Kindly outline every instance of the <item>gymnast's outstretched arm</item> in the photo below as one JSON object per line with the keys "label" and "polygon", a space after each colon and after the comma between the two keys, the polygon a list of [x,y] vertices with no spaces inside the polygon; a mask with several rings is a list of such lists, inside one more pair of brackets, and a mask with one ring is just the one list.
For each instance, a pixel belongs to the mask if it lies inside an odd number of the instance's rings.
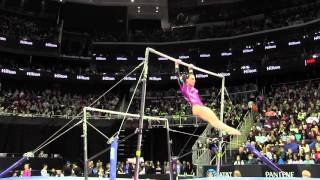
{"label": "gymnast's outstretched arm", "polygon": [[[183,61],[179,60],[177,62],[176,60],[175,67],[175,72],[178,79],[177,78],[179,86],[182,86],[185,82],[184,83],[185,79],[184,80],[183,75],[181,75],[179,67],[179,64]],[[190,66],[188,66],[188,72],[189,74],[193,74],[193,64],[190,64]]]}
{"label": "gymnast's outstretched arm", "polygon": [[179,61],[175,63],[175,71],[177,78],[179,86],[182,86],[184,83],[182,76],[180,73],[179,66]]}

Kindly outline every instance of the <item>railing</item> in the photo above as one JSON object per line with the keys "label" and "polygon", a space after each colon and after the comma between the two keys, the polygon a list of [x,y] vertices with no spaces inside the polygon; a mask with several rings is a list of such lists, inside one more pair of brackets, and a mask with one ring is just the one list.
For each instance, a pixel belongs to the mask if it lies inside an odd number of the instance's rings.
{"label": "railing", "polygon": [[[209,164],[211,159],[210,155],[209,157],[207,156],[211,154],[209,148],[205,147],[204,147],[200,149],[198,147],[198,143],[200,140],[201,144],[207,145],[206,144],[206,138],[205,140],[198,138],[198,139],[194,145],[192,147],[193,152],[192,155],[192,160],[193,164],[195,164],[199,166],[205,165],[204,162],[208,162],[206,163]],[[211,129],[212,128],[211,125],[207,125],[206,129],[205,129],[201,135],[202,136],[207,136]],[[204,157],[205,156],[207,157]],[[203,159],[205,160],[202,160]]]}
{"label": "railing", "polygon": [[[198,142],[201,142],[202,144],[206,144],[206,143],[203,138],[198,138],[198,139],[194,145],[192,147],[193,152],[195,152],[192,155],[192,159],[193,163],[199,166],[207,164],[211,164],[215,161],[217,157],[215,157],[217,156],[211,157],[211,153],[209,148],[206,147],[201,149],[198,148]],[[247,122],[246,122],[248,115],[253,115],[249,112],[251,111],[247,111],[245,115],[244,114],[243,119],[237,127],[237,129],[239,129],[244,125],[245,127]],[[237,95],[250,94],[254,92],[257,92],[257,89],[251,89],[253,90],[242,91],[233,93],[229,93],[229,95]],[[227,147],[228,147],[225,142],[221,148],[223,149],[221,156],[225,158],[225,163],[227,160]],[[209,124],[207,127],[201,135],[202,136],[206,136],[209,134],[211,134],[212,133],[208,131],[212,129],[212,128]],[[237,143],[240,144],[239,142],[239,138],[237,135]],[[230,138],[230,141],[235,137],[230,136],[231,140]],[[231,155],[231,149],[230,151],[230,157]]]}
{"label": "railing", "polygon": [[[195,164],[199,163],[200,160],[201,162],[202,157],[206,155],[206,153],[211,153],[210,150],[211,149],[205,148],[196,150],[198,148],[196,142],[193,147],[191,148],[195,150],[195,152],[194,154],[193,152],[193,156],[192,158]],[[252,115],[251,115],[250,111],[247,111],[243,118],[244,120],[240,122],[240,123],[237,127],[237,129],[239,129],[243,126],[246,126],[247,120],[250,119],[251,119]],[[225,162],[227,162],[227,143],[224,143],[221,148],[223,149],[221,156],[224,157]],[[217,156],[216,154],[214,157],[210,158],[210,166],[216,160]],[[237,143],[240,144],[239,142],[239,138],[238,136],[236,137],[230,136],[230,142],[235,138],[237,138]],[[207,128],[203,133],[202,135],[204,136],[207,134],[208,130]],[[229,144],[229,149],[230,155],[231,157],[231,149]],[[209,126],[211,130],[211,128],[209,125],[208,128]],[[247,117],[249,116],[249,118]]]}
{"label": "railing", "polygon": [[[249,117],[247,116],[251,117],[251,113],[252,113],[249,109],[243,117],[243,119],[236,128],[237,129],[239,129],[243,127],[241,126],[246,126],[247,120],[246,122],[246,117]],[[240,136],[233,137],[235,136],[230,136],[230,141],[234,139],[235,137],[238,141],[239,137]]]}
{"label": "railing", "polygon": [[[221,148],[222,148],[222,152],[221,157],[224,157],[226,163],[227,161],[227,143],[224,143]],[[246,124],[246,120],[245,120],[249,113],[249,111],[247,111],[247,112],[244,116],[243,118],[244,120],[240,122],[240,123],[237,127],[236,129],[240,129],[243,125],[245,126]],[[210,161],[210,165],[213,165],[213,162],[216,160],[217,156],[216,154]],[[229,141],[231,142],[234,137],[232,136],[231,135]],[[231,147],[230,149],[229,147],[230,153],[230,157],[231,155]],[[238,139],[238,135],[236,138],[237,138],[237,142],[239,141]],[[230,147],[230,143],[229,146]]]}
{"label": "railing", "polygon": [[[191,115],[188,115],[184,116],[163,116],[164,117],[168,119],[171,127],[183,127],[190,126],[194,127],[203,126],[207,125],[207,122],[200,120],[196,117]],[[83,116],[78,116],[58,115],[50,115],[36,114],[32,114],[14,113],[0,112],[0,116],[14,116],[30,118],[34,117],[35,118],[43,118],[62,119],[81,119],[82,117]],[[118,115],[108,115],[102,116],[92,115],[94,116],[89,116],[88,119],[99,120],[122,120],[122,116]],[[163,123],[162,125],[161,122],[153,121],[149,122],[152,127],[163,127]],[[130,118],[126,118],[129,119],[133,119],[131,116]],[[159,116],[159,117],[163,117],[161,116]]]}
{"label": "railing", "polygon": [[[258,114],[249,110],[245,115],[244,114],[243,120],[237,127],[237,129],[239,129],[243,127],[243,126],[246,127],[248,121],[253,122],[253,119],[254,121],[256,115]],[[236,137],[230,136],[230,142],[236,138],[236,142],[232,142],[234,143],[232,144],[229,143],[229,145],[225,147],[229,147],[228,149],[226,148],[224,149],[224,153],[223,153],[225,156],[225,162],[227,162],[227,155],[228,155],[227,151],[229,151],[229,157],[233,156],[232,155],[232,151],[231,146],[235,144],[240,146],[240,145],[244,143],[245,142],[240,142],[239,137],[239,136]]]}
{"label": "railing", "polygon": [[[239,124],[236,129],[241,129],[244,125],[245,127],[247,122],[248,118],[247,120],[248,114],[250,117],[251,111],[248,110],[244,116],[242,121]],[[232,155],[231,144],[229,143],[228,146],[225,147],[230,147],[227,149],[227,148],[224,149],[224,153],[223,154],[225,158],[225,162],[227,162],[227,151],[229,149],[229,157],[233,156]],[[235,137],[236,139],[236,143],[239,144],[240,144],[239,141],[239,136],[233,137],[235,136],[230,136],[229,142],[233,142],[232,141]]]}
{"label": "railing", "polygon": [[[169,125],[172,127],[180,127],[191,126],[196,127],[208,125],[206,121],[199,120],[196,116],[188,115],[186,116],[163,116],[169,120]],[[152,127],[156,127],[161,124],[158,123],[160,122],[153,121],[150,122]]]}

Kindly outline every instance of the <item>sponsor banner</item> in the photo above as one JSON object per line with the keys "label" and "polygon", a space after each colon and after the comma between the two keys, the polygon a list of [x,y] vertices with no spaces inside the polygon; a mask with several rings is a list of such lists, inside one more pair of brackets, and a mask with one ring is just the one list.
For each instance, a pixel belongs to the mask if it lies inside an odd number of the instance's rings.
{"label": "sponsor banner", "polygon": [[[232,176],[233,172],[236,170],[240,171],[242,177],[259,177],[278,178],[299,177],[301,177],[302,171],[306,170],[310,171],[312,177],[319,178],[320,178],[320,165],[315,165],[294,164],[290,165],[279,165],[280,169],[284,170],[282,171],[284,172],[275,172],[271,170],[268,166],[264,165],[231,165],[223,166],[221,167],[219,175],[221,176],[225,176],[229,177]],[[217,174],[216,167],[212,166],[204,166],[203,169],[203,177],[217,176]]]}

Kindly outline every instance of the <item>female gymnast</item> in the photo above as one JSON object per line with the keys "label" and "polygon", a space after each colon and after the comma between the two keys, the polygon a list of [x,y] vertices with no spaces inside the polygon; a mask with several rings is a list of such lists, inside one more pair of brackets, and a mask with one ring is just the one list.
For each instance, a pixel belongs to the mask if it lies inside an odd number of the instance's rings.
{"label": "female gymnast", "polygon": [[188,66],[189,72],[188,74],[181,75],[179,69],[179,65],[181,62],[181,60],[177,60],[175,64],[175,69],[178,77],[178,81],[180,88],[180,90],[185,99],[188,101],[192,108],[192,111],[193,115],[198,117],[205,121],[207,121],[212,126],[220,130],[226,131],[228,134],[233,135],[241,135],[240,131],[237,130],[225,124],[217,118],[217,117],[213,111],[209,108],[203,105],[202,101],[200,99],[198,92],[198,90],[194,87],[196,82],[195,77],[193,73],[193,67],[192,63],[189,67]]}

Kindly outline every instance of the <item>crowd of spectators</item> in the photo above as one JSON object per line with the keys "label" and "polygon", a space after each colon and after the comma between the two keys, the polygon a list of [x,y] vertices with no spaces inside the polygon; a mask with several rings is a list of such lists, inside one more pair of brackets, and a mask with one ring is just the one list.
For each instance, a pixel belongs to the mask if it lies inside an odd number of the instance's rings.
{"label": "crowd of spectators", "polygon": [[198,4],[195,8],[184,8],[179,5],[179,3],[169,5],[169,9],[171,9],[170,16],[170,21],[178,25],[182,25],[190,23],[207,23],[217,21],[224,21],[232,19],[239,19],[252,16],[259,14],[270,14],[273,12],[281,11],[288,9],[293,9],[310,5],[313,3],[317,2],[317,0],[313,0],[309,1],[301,0],[292,1],[288,0],[279,0],[275,1],[271,0],[264,0],[257,2],[248,0],[246,1],[239,1],[237,2],[224,4],[207,2]]}
{"label": "crowd of spectators", "polygon": [[[276,28],[299,24],[313,20],[319,17],[320,13],[319,9],[320,5],[319,1],[316,1],[292,7],[279,9],[269,12],[256,12],[259,14],[254,14],[247,17],[237,18],[239,17],[233,17],[227,18],[223,21],[217,22],[217,19],[211,19],[204,25],[198,24],[197,20],[194,22],[186,21],[183,26],[172,26],[171,28],[163,30],[161,27],[153,28],[129,30],[127,35],[121,33],[119,34],[114,33],[96,32],[92,33],[93,41],[108,41],[113,42],[124,41],[147,42],[161,42],[185,40],[209,38],[230,36],[254,32]],[[54,24],[51,24],[42,20],[37,20],[30,17],[21,17],[17,15],[0,14],[0,36],[11,37],[23,40],[44,40],[50,42],[57,42],[58,34],[57,28]],[[197,16],[206,17],[210,17],[210,11],[204,13],[195,11]],[[176,17],[180,20],[183,13],[179,13]],[[204,18],[195,18],[199,20]],[[198,22],[204,22],[202,20]]]}
{"label": "crowd of spectators", "polygon": [[311,5],[304,6],[273,12],[270,14],[264,14],[262,17],[244,19],[240,20],[236,20],[228,21],[222,25],[215,25],[202,27],[198,34],[198,38],[207,38],[232,36],[266,30],[300,24],[316,19],[320,17],[320,13],[319,9],[320,3],[310,4]]}
{"label": "crowd of spectators", "polygon": [[57,29],[54,25],[44,21],[38,20],[32,19],[34,18],[21,17],[17,15],[14,15],[0,14],[0,36],[5,37],[9,37],[14,38],[19,40],[34,41],[43,41],[48,42],[55,43],[57,42],[58,32],[57,34]]}
{"label": "crowd of spectators", "polygon": [[[53,115],[61,115],[72,116],[77,114],[83,105],[88,105],[97,94],[90,94],[84,95],[52,89],[45,90],[25,89],[13,89],[3,88],[1,92],[1,112],[20,114],[33,114],[50,116]],[[54,66],[50,63],[44,62],[40,60],[19,60],[15,57],[8,56],[3,58],[0,64],[0,68],[23,71],[55,73],[83,75],[102,75],[104,71],[102,67],[96,67],[89,63],[58,63]],[[181,95],[178,89],[172,89],[165,91],[147,91],[146,107],[145,111],[147,115],[158,116],[172,116],[176,121],[181,119],[186,122],[192,113],[189,105]],[[226,112],[225,117],[228,123],[234,124],[236,127],[247,107],[243,104],[243,100],[248,97],[252,90],[257,91],[257,86],[249,85],[230,87],[227,93],[228,97],[225,102],[225,106]],[[203,102],[209,107],[213,109],[219,109],[220,103],[220,88],[212,88],[210,89],[200,89],[200,94]],[[101,108],[114,110],[118,103],[120,97],[113,95],[101,102]],[[139,109],[140,101],[138,92],[130,110],[135,113]],[[121,67],[117,74],[125,73],[126,70]],[[151,67],[156,70],[155,66]],[[124,67],[128,69],[132,67]]]}
{"label": "crowd of spectators", "polygon": [[[69,117],[74,116],[81,112],[83,107],[87,106],[93,102],[100,94],[96,94],[92,93],[88,94],[84,94],[68,92],[64,92],[58,89],[35,90],[35,89],[30,90],[26,89],[1,89],[0,102],[0,113],[10,113],[23,116],[32,116],[36,115],[48,117],[52,116],[57,115],[65,117]],[[97,102],[95,107],[105,109],[115,110],[119,102],[120,98],[115,94],[110,94],[107,96],[105,96]],[[93,113],[92,116],[99,116],[103,114],[97,113]]]}
{"label": "crowd of spectators", "polygon": [[[245,17],[240,18],[236,16],[228,18],[227,20],[217,22],[216,19],[203,20],[203,18],[189,18],[184,13],[180,13],[177,15],[177,19],[184,19],[182,26],[181,23],[174,26],[169,30],[138,31],[133,34],[131,41],[158,41],[162,42],[169,41],[175,41],[210,38],[232,36],[277,28],[299,24],[313,20],[320,17],[320,13],[319,9],[320,5],[319,1],[309,3],[289,8],[285,8],[268,12],[262,12]],[[209,10],[208,12],[202,13],[196,11],[196,16],[209,17],[213,10]],[[191,21],[191,19],[199,19],[206,24],[202,24],[197,21]]]}
{"label": "crowd of spectators", "polygon": [[[84,176],[83,169],[76,162],[70,163],[72,162],[67,161],[63,167],[57,167],[49,169],[47,164],[43,164],[43,166],[40,172],[41,176],[47,177],[51,176],[52,177],[79,176]],[[165,174],[169,174],[170,170],[169,169],[169,162],[151,161],[140,161],[140,175]],[[110,163],[105,164],[99,160],[95,162],[91,161],[88,162],[88,176],[91,177],[101,177],[99,178],[109,177],[110,171]],[[191,162],[184,161],[180,162],[178,159],[174,164],[173,168],[174,174],[181,175],[194,175],[194,167]],[[117,174],[120,174],[132,176],[134,173],[135,164],[132,160],[128,160],[125,162],[117,162]],[[32,164],[25,164],[22,171],[18,171],[18,170],[13,173],[12,176],[19,176],[24,177],[33,176],[33,171],[39,171],[39,170],[31,170]],[[35,174],[39,174],[38,172],[35,172]]]}
{"label": "crowd of spectators", "polygon": [[[319,129],[320,107],[320,85],[319,81],[310,81],[306,82],[303,82],[291,84],[285,84],[273,87],[270,92],[265,94],[265,96],[258,96],[257,105],[259,112],[248,136],[246,143],[250,143],[265,156],[276,164],[320,164],[320,133]],[[238,155],[233,163],[238,165],[247,164],[255,164],[260,163],[251,153],[246,151],[245,147],[240,147]]]}
{"label": "crowd of spectators", "polygon": [[[28,89],[15,89],[3,88],[1,91],[2,94],[0,98],[0,110],[5,113],[22,114],[27,116],[36,115],[52,116],[53,115],[62,115],[67,117],[76,115],[80,112],[82,107],[91,103],[98,94],[91,93],[83,95],[78,93],[64,92],[58,89],[48,89],[44,90]],[[180,120],[193,122],[193,118],[188,119],[192,113],[189,105],[181,95],[178,89],[172,89],[165,91],[147,91],[146,106],[145,112],[147,115],[158,116],[170,116],[178,122]],[[44,63],[37,63],[25,61],[20,62],[9,59],[3,59],[3,61],[0,65],[0,68],[7,68],[13,70],[19,70],[39,72],[47,72],[79,74],[87,75],[98,74],[98,72],[89,66],[90,65],[77,68],[70,65],[66,67],[62,64],[55,66]],[[225,106],[226,112],[225,117],[228,123],[233,124],[233,126],[237,126],[244,112],[246,112],[247,106],[242,103],[252,91],[256,91],[257,87],[253,85],[243,85],[245,86],[231,87],[229,88],[228,97],[225,102]],[[200,94],[204,103],[209,107],[216,110],[219,109],[220,103],[220,89],[216,88],[209,89],[200,89]],[[102,100],[97,107],[114,110],[117,106],[121,97],[114,94]],[[140,101],[138,92],[130,110],[135,113],[139,109]]]}
{"label": "crowd of spectators", "polygon": [[[217,13],[212,11],[209,7],[206,12],[200,11],[195,11],[193,15],[190,14],[190,16],[197,16],[197,18],[188,18],[188,15],[180,12],[177,16],[177,21],[183,17],[185,17],[181,19],[189,19],[185,21],[181,29],[181,22],[179,28],[173,29],[173,33],[177,29],[180,35],[182,31],[183,32],[190,32],[190,28],[195,29],[193,35],[179,37],[172,34],[174,40],[188,40],[193,38],[202,39],[207,38],[224,37],[237,35],[272,29],[277,28],[289,26],[306,22],[316,19],[320,16],[319,6],[320,6],[319,0],[314,2],[304,3],[296,6],[290,7],[288,2],[284,7],[279,9],[273,8],[271,10],[258,12],[255,14],[248,15],[247,17],[241,17],[247,9],[240,10],[242,13],[233,16],[227,14],[231,14],[234,12],[223,11],[222,16],[225,20],[218,20],[220,16],[215,18],[210,18],[212,14]],[[191,19],[198,19],[194,21]],[[190,25],[194,25],[191,28]],[[240,11],[236,9],[235,11]]]}

